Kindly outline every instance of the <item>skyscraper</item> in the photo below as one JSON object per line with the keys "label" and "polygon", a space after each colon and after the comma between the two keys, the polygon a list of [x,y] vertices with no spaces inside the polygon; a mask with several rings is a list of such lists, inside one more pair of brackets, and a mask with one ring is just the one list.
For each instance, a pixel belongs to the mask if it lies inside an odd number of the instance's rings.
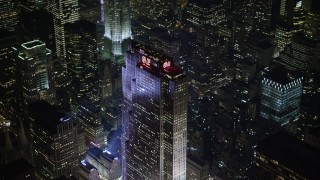
{"label": "skyscraper", "polygon": [[37,179],[46,179],[57,178],[64,175],[67,176],[72,175],[76,176],[78,165],[77,128],[74,124],[73,120],[65,114],[58,111],[44,100],[40,100],[33,103],[29,105],[29,117],[30,123],[31,135],[33,142],[34,150],[34,158],[35,162]]}
{"label": "skyscraper", "polygon": [[[17,93],[16,71],[15,66],[16,61],[14,60],[12,50],[11,52],[11,47],[15,45],[16,45],[16,37],[14,33],[15,32],[9,32],[8,30],[2,29],[0,27],[0,65],[1,63],[0,70],[0,101],[3,106],[0,109],[0,113],[6,112],[9,115],[13,115],[17,114],[13,111],[16,109],[17,101],[16,95]],[[6,118],[10,119],[14,119],[12,118],[8,118],[11,116],[6,116]]]}
{"label": "skyscraper", "polygon": [[215,25],[223,21],[225,17],[225,15],[224,11],[222,7],[222,1],[220,0],[215,1],[205,0],[190,0],[187,5],[186,8],[186,13],[185,15],[186,19],[186,23],[190,23],[193,28],[196,27],[200,27],[206,25]]}
{"label": "skyscraper", "polygon": [[123,48],[123,42],[131,37],[131,23],[130,19],[129,2],[128,0],[103,0],[105,1],[101,4],[104,6],[104,17],[105,31],[104,35],[107,39],[111,41],[111,52],[113,56],[116,56],[123,55],[126,50],[126,49]]}
{"label": "skyscraper", "polygon": [[301,29],[304,22],[304,11],[302,5],[302,1],[300,0],[281,0],[280,3],[279,20],[278,24],[281,25],[286,24],[286,25],[291,27],[296,31],[302,30]]}
{"label": "skyscraper", "polygon": [[98,94],[95,90],[97,83],[97,68],[98,64],[96,55],[97,53],[96,25],[90,22],[84,20],[80,20],[74,23],[68,23],[64,25],[65,31],[65,39],[66,47],[68,50],[66,54],[66,60],[69,78],[71,81],[71,89],[69,93],[71,98],[71,106],[77,107],[82,98],[85,96],[94,101],[96,101]]}
{"label": "skyscraper", "polygon": [[52,104],[55,102],[55,91],[53,71],[53,66],[51,50],[46,48],[46,44],[41,41],[37,40],[33,40],[22,44],[20,51],[17,58],[18,59],[19,79],[23,101],[24,110],[28,110],[26,108],[28,104],[37,100],[43,99],[47,101]]}
{"label": "skyscraper", "polygon": [[277,67],[266,72],[262,81],[261,93],[261,109],[260,114],[263,118],[274,121],[282,125],[287,123],[290,121],[294,121],[298,119],[300,115],[300,108],[302,92],[302,84],[303,78],[297,73],[286,69],[281,67]]}
{"label": "skyscraper", "polygon": [[319,171],[318,167],[320,166],[320,151],[317,149],[283,132],[278,132],[263,140],[258,143],[256,153],[255,160],[256,164],[258,179],[297,179],[301,180],[306,179],[319,179]]}
{"label": "skyscraper", "polygon": [[54,15],[54,26],[55,32],[56,44],[57,56],[63,59],[66,55],[65,39],[65,35],[64,24],[69,23],[75,22],[75,21],[79,20],[80,17],[78,4],[78,0],[57,0],[53,2],[52,11],[50,7],[49,10],[50,12],[51,10]]}
{"label": "skyscraper", "polygon": [[311,66],[317,63],[317,52],[320,50],[319,41],[318,41],[311,39],[303,33],[302,32],[298,32],[293,35],[292,41],[290,44],[286,45],[284,51],[280,53],[280,54],[279,58],[275,59],[276,62],[285,66],[289,69],[298,69],[302,70],[306,72],[311,71],[314,67]]}
{"label": "skyscraper", "polygon": [[149,48],[138,44],[133,44],[131,50],[127,51],[126,65],[122,68],[124,105],[122,111],[122,173],[123,179],[186,179],[186,162],[187,132],[187,80],[183,72],[179,67],[175,66],[172,59]]}
{"label": "skyscraper", "polygon": [[85,131],[85,138],[86,146],[88,147],[94,145],[98,147],[104,147],[106,144],[106,135],[103,129],[102,119],[100,113],[100,109],[96,107],[94,103],[93,102],[92,104],[90,100],[85,100],[81,102],[81,104],[77,110],[76,116],[80,126],[82,126]]}

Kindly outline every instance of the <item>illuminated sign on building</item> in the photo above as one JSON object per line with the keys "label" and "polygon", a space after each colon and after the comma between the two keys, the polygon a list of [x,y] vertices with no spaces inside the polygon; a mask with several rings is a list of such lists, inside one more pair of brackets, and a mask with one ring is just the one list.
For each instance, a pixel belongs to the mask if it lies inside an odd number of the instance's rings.
{"label": "illuminated sign on building", "polygon": [[148,66],[150,66],[150,62],[151,62],[150,58],[145,57],[147,56],[142,56],[142,63]]}
{"label": "illuminated sign on building", "polygon": [[163,67],[164,69],[171,66],[171,61],[167,60],[167,61],[163,63]]}

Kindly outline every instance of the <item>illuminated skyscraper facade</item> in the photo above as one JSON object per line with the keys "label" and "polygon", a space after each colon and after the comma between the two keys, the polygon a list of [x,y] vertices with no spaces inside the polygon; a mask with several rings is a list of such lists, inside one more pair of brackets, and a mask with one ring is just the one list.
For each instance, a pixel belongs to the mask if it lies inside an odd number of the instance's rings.
{"label": "illuminated skyscraper facade", "polygon": [[284,51],[280,53],[280,58],[274,60],[277,62],[285,66],[289,69],[294,69],[292,70],[299,69],[305,71],[309,71],[313,68],[312,64],[317,61],[317,53],[315,52],[318,52],[320,48],[317,41],[311,39],[303,33],[299,32],[295,34],[294,33],[291,44],[286,45],[285,49]]}
{"label": "illuminated skyscraper facade", "polygon": [[271,120],[282,125],[287,123],[290,121],[295,121],[299,118],[300,114],[300,110],[302,91],[302,87],[303,78],[298,74],[293,71],[288,70],[283,68],[276,68],[265,72],[265,76],[262,80],[261,99],[261,109],[260,113],[261,117],[266,119]]}
{"label": "illuminated skyscraper facade", "polygon": [[225,17],[225,15],[224,11],[222,7],[222,1],[216,1],[200,0],[190,0],[187,5],[186,8],[186,21],[196,27],[207,25],[215,25],[223,21]]}
{"label": "illuminated skyscraper facade", "polygon": [[79,121],[79,125],[82,126],[85,131],[85,142],[87,147],[94,145],[98,147],[104,147],[106,144],[106,139],[107,137],[103,129],[102,119],[100,113],[99,108],[97,108],[94,104],[87,100],[88,101],[82,101],[81,104],[77,110],[76,116]]}
{"label": "illuminated skyscraper facade", "polygon": [[18,55],[18,61],[17,63],[19,67],[19,80],[21,88],[24,108],[30,103],[38,100],[43,99],[47,101],[52,104],[55,102],[55,91],[53,71],[53,66],[51,50],[46,48],[46,44],[39,40],[36,40],[21,44],[21,49]]}
{"label": "illuminated skyscraper facade", "polygon": [[174,65],[172,59],[136,43],[127,53],[126,64],[122,69],[123,85],[123,98],[124,103],[122,111],[122,173],[123,179],[186,179],[186,158],[187,136],[187,80],[181,69]]}
{"label": "illuminated skyscraper facade", "polygon": [[70,93],[71,97],[71,105],[77,107],[82,97],[86,96],[93,101],[98,101],[98,93],[96,92],[97,82],[97,74],[96,72],[98,68],[97,53],[96,25],[90,22],[84,20],[80,20],[74,23],[68,23],[64,25],[65,31],[65,39],[66,47],[68,50],[66,54],[66,60],[69,79],[71,79],[71,89]]}
{"label": "illuminated skyscraper facade", "polygon": [[286,45],[289,44],[290,44],[292,37],[294,33],[293,29],[290,27],[284,27],[278,26],[275,31],[275,39],[277,46],[278,47],[280,52],[284,50]]}
{"label": "illuminated skyscraper facade", "polygon": [[119,55],[123,55],[125,50],[123,50],[123,41],[130,38],[131,36],[131,22],[130,18],[129,1],[127,0],[104,0],[102,4],[104,7],[104,18],[100,18],[104,20],[105,27],[105,31],[104,35],[107,39],[111,40],[111,50],[112,54],[116,56]]}
{"label": "illuminated skyscraper facade", "polygon": [[50,179],[57,178],[61,176],[69,176],[71,175],[76,176],[78,168],[77,128],[74,124],[73,120],[65,114],[56,110],[54,106],[52,106],[45,101],[41,100],[33,103],[29,105],[29,119],[30,123],[31,135],[33,141],[34,153],[34,158],[35,162],[37,179]]}
{"label": "illuminated skyscraper facade", "polygon": [[0,65],[1,63],[0,70],[0,102],[3,106],[0,109],[0,113],[3,113],[5,111],[9,114],[13,115],[15,114],[14,109],[16,108],[14,108],[17,104],[17,97],[16,95],[17,91],[16,85],[17,87],[16,74],[16,69],[15,71],[16,62],[13,56],[11,47],[15,45],[16,45],[16,37],[14,33],[4,29],[0,29]]}
{"label": "illuminated skyscraper facade", "polygon": [[53,2],[52,11],[51,8],[49,9],[54,15],[54,24],[56,43],[56,49],[58,57],[63,58],[66,56],[65,37],[65,35],[64,24],[69,23],[75,22],[75,21],[79,20],[80,17],[78,4],[78,0],[57,0]]}

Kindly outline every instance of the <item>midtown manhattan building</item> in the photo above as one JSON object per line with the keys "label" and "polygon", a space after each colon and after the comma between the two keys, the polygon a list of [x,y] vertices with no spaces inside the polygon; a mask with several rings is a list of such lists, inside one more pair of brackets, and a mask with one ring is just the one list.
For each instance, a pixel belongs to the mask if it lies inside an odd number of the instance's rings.
{"label": "midtown manhattan building", "polygon": [[131,50],[127,51],[126,65],[122,68],[123,86],[123,101],[124,105],[122,111],[122,173],[123,179],[186,179],[186,162],[187,132],[187,80],[182,70],[176,66],[171,58],[139,44],[133,44]]}
{"label": "midtown manhattan building", "polygon": [[41,100],[30,104],[29,107],[29,116],[31,136],[33,141],[34,153],[34,158],[36,169],[36,173],[37,179],[50,179],[57,178],[61,176],[76,176],[78,169],[78,159],[77,128],[74,124],[73,119],[67,115],[61,112],[56,110],[55,107],[49,104],[45,100]]}
{"label": "midtown manhattan building", "polygon": [[260,113],[261,117],[274,121],[282,125],[287,123],[290,121],[295,121],[299,118],[300,114],[300,110],[302,91],[302,87],[303,77],[294,71],[290,71],[284,68],[278,68],[272,69],[266,72],[262,80],[261,99],[261,111]]}
{"label": "midtown manhattan building", "polygon": [[112,56],[119,56],[124,55],[125,48],[123,42],[131,37],[131,29],[129,5],[129,1],[127,0],[122,1],[118,0],[101,0],[101,5],[103,6],[104,10],[104,15],[105,16],[100,19],[104,20],[105,30],[104,36],[109,40],[111,41],[111,52]]}
{"label": "midtown manhattan building", "polygon": [[65,34],[65,32],[64,24],[74,22],[80,19],[78,0],[58,0],[53,2],[53,6],[48,6],[49,11],[53,11],[52,12],[54,16],[54,24],[55,36],[56,46],[57,56],[61,58],[65,58],[66,56]]}
{"label": "midtown manhattan building", "polygon": [[28,104],[37,100],[43,99],[52,104],[55,102],[55,92],[53,70],[52,54],[50,50],[46,48],[46,44],[41,41],[37,40],[33,40],[22,44],[17,58],[18,60],[17,65],[18,63],[19,68],[21,92],[22,94],[23,104],[25,111]]}

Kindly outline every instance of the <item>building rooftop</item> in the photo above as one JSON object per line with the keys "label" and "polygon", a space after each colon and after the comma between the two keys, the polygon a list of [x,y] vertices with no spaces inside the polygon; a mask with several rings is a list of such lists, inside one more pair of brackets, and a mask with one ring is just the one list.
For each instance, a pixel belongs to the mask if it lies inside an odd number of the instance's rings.
{"label": "building rooftop", "polygon": [[105,159],[106,159],[110,162],[112,162],[116,157],[117,159],[117,157],[109,152],[110,151],[103,150],[97,147],[94,146],[92,147],[88,150],[88,155],[89,155],[94,158],[98,160],[102,157]]}
{"label": "building rooftop", "polygon": [[55,107],[51,105],[47,102],[43,100],[39,100],[29,105],[29,115],[34,119],[36,124],[37,124],[46,130],[46,132],[50,133],[51,134],[55,134],[57,130],[57,125],[61,124],[71,119],[70,118],[70,117],[63,113],[58,111]]}
{"label": "building rooftop", "polygon": [[318,45],[316,44],[319,44],[319,41],[314,40],[309,38],[302,32],[298,32],[294,34],[292,42],[298,43],[303,45],[306,46],[314,48]]}
{"label": "building rooftop", "polygon": [[86,169],[86,170],[91,171],[93,169],[97,169],[95,167],[88,162],[84,160],[81,160],[81,162],[80,166]]}
{"label": "building rooftop", "polygon": [[309,179],[319,179],[319,173],[318,173],[320,165],[320,151],[305,143],[283,132],[278,133],[274,134],[258,143],[257,148],[257,152],[264,154],[267,158],[272,159],[278,161],[279,164],[283,165],[297,173]]}
{"label": "building rooftop", "polygon": [[284,85],[289,83],[297,79],[302,77],[301,73],[297,71],[293,71],[288,69],[283,66],[275,66],[273,67],[268,67],[264,69],[264,77],[269,79],[280,84]]}
{"label": "building rooftop", "polygon": [[22,44],[22,47],[26,49],[31,49],[37,47],[44,46],[45,48],[45,43],[39,40],[32,40],[34,41],[27,42]]}
{"label": "building rooftop", "polygon": [[164,77],[170,79],[175,79],[179,77],[184,76],[183,71],[182,69],[175,65],[173,59],[169,57],[162,53],[160,53],[149,47],[145,45],[140,44],[136,42],[134,42],[133,41],[131,50],[127,51],[130,53],[139,53],[141,58],[137,64],[137,66],[153,74]]}
{"label": "building rooftop", "polygon": [[192,155],[188,155],[187,157],[187,161],[191,164],[198,167],[200,169],[204,167],[206,164],[207,166],[207,163],[201,159],[198,158]]}

